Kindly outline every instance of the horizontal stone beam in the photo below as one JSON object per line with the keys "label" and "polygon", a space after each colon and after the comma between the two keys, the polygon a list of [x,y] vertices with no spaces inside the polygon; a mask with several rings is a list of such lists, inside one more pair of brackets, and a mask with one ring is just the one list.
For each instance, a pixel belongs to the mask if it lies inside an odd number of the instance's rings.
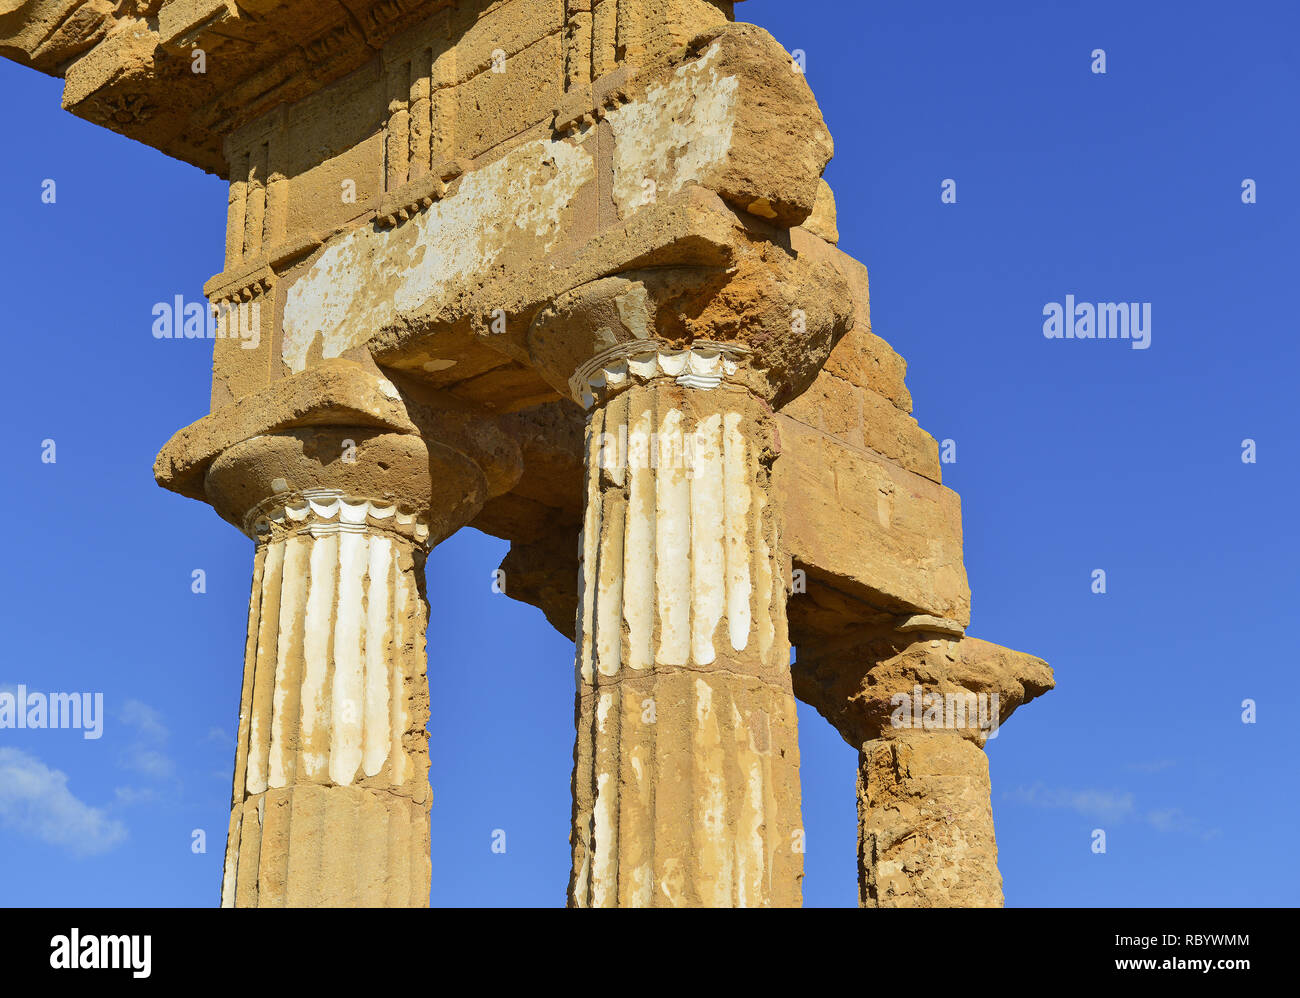
{"label": "horizontal stone beam", "polygon": [[775,491],[784,507],[786,544],[795,566],[849,594],[891,613],[926,613],[968,624],[970,619],[970,592],[963,563],[960,499],[956,493],[865,448],[855,447],[783,414],[778,416],[782,453],[774,468]]}

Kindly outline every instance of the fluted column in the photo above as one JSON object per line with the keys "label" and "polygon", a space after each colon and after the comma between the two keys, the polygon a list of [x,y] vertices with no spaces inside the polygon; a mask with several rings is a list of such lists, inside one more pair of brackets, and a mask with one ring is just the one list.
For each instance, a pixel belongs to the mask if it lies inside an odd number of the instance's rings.
{"label": "fluted column", "polygon": [[223,907],[427,907],[430,885],[428,715],[425,632],[428,616],[422,573],[428,547],[460,526],[481,504],[484,475],[462,454],[411,436],[354,429],[312,428],[252,438],[221,454],[206,475],[208,497],[224,516],[238,523],[256,542],[232,803],[222,888]]}
{"label": "fluted column", "polygon": [[392,505],[327,490],[277,497],[259,516],[235,773],[235,789],[222,890],[222,906],[426,906],[430,877],[425,627],[429,616],[421,579],[429,526]]}
{"label": "fluted column", "polygon": [[591,406],[587,432],[586,514],[582,538],[578,633],[572,872],[569,899],[571,906],[792,906],[801,903],[802,847],[795,704],[791,688],[783,574],[778,567],[778,523],[768,491],[771,464],[778,450],[770,410],[749,391],[725,378],[743,361],[727,350],[657,351],[642,344],[619,350],[578,377],[578,395]]}

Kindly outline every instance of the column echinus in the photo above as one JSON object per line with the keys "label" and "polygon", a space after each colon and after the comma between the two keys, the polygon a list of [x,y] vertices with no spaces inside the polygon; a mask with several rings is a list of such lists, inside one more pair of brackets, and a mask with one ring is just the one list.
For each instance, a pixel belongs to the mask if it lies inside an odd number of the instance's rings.
{"label": "column echinus", "polygon": [[[464,525],[480,507],[487,492],[483,470],[463,452],[418,435],[357,426],[307,426],[254,435],[221,449],[202,473],[203,497],[255,543],[233,793],[221,897],[226,907],[427,906],[430,887],[428,716],[425,637],[428,614],[423,569],[428,548]],[[178,435],[160,457],[160,479],[181,490],[185,449],[213,429],[200,420],[187,436]],[[204,420],[226,419],[224,409]]]}
{"label": "column echinus", "polygon": [[[722,342],[670,335],[683,296],[708,295],[708,274],[663,269],[606,278],[566,294],[538,317],[531,334],[534,360],[553,365],[592,346],[570,378],[571,395],[587,409],[585,520],[581,536],[576,655],[576,734],[570,906],[796,906],[801,903],[802,841],[795,702],[791,688],[786,611],[788,570],[769,481],[780,448],[770,401],[790,387],[761,368],[764,357],[741,340]],[[803,345],[812,365],[818,365],[830,328]],[[768,315],[790,327],[791,306],[774,295]]]}

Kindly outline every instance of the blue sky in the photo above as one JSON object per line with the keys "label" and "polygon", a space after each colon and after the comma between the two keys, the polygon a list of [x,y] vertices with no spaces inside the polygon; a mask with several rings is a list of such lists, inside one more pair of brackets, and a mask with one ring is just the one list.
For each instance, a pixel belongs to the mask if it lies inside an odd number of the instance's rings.
{"label": "blue sky", "polygon": [[[807,57],[807,73],[837,144],[827,176],[837,195],[842,247],[870,268],[874,329],[907,358],[916,416],[930,433],[957,445],[944,482],[962,494],[975,635],[1043,656],[1055,667],[1058,689],[1015,715],[989,749],[1000,860],[1008,905],[1295,905],[1300,898],[1297,854],[1297,525],[1296,319],[1300,63],[1294,48],[1300,17],[1290,3],[894,4],[749,0],[737,10]],[[214,905],[219,894],[251,567],[251,544],[206,507],[159,490],[150,476],[153,457],[171,433],[207,411],[211,341],[157,341],[150,335],[154,302],[200,298],[202,282],[221,269],[226,194],[222,182],[59,111],[59,81],[0,62],[0,126],[10,139],[0,165],[6,224],[0,247],[6,362],[1,398],[11,530],[0,597],[5,639],[0,686],[104,693],[103,738],[67,731],[0,731],[0,905]],[[491,592],[505,542],[464,530],[429,558],[429,588],[439,652],[430,663],[434,904],[560,905],[565,895],[572,741],[572,647],[532,608]],[[812,710],[800,709],[808,906],[849,906],[856,902],[854,753]],[[1065,299],[1152,303],[1151,348],[1134,351],[1126,341],[1046,340],[1042,308]],[[1243,179],[1257,182],[1257,204],[1241,203]],[[956,180],[957,203],[940,203],[943,180]],[[1106,74],[1090,72],[1094,48],[1106,50]],[[1244,699],[1257,702],[1257,724],[1241,723]],[[57,181],[57,203],[41,203],[44,179]],[[1106,854],[1091,851],[1094,828],[1107,831]],[[491,851],[493,830],[506,830],[506,854]],[[1107,593],[1092,593],[1093,570],[1106,571]],[[206,572],[206,593],[191,593],[193,570]],[[45,439],[56,441],[56,464],[40,460]],[[1256,441],[1256,463],[1242,462],[1244,439]],[[206,854],[192,852],[194,830],[206,832]]]}

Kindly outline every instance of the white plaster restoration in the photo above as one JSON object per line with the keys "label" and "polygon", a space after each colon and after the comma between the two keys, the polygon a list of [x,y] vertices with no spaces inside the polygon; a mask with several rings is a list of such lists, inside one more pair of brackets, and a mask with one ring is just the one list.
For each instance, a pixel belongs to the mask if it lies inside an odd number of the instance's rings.
{"label": "white plaster restoration", "polygon": [[342,786],[350,785],[360,765],[362,752],[362,691],[364,680],[362,649],[364,640],[363,587],[364,568],[368,561],[367,538],[361,534],[340,534],[337,604],[338,609],[334,622],[333,663],[333,681],[331,693],[331,708],[329,776],[332,783]]}
{"label": "white plaster restoration", "polygon": [[568,140],[543,139],[520,145],[498,160],[464,176],[456,193],[392,229],[363,226],[345,233],[320,252],[306,273],[289,288],[284,305],[282,358],[292,373],[304,370],[315,349],[321,359],[335,357],[363,343],[400,313],[451,293],[491,267],[508,247],[532,239],[539,255],[552,249],[565,231],[563,223],[577,191],[594,178],[594,161],[583,136]]}
{"label": "white plaster restoration", "polygon": [[308,537],[294,536],[286,539],[284,546],[284,564],[278,612],[279,633],[276,645],[276,678],[272,709],[272,727],[268,781],[269,786],[282,787],[289,784],[295,764],[290,748],[297,732],[292,716],[299,706],[297,700],[301,678],[301,651],[307,599],[310,554],[312,543]]}
{"label": "white plaster restoration", "polygon": [[600,534],[600,558],[597,581],[596,634],[596,654],[600,672],[604,675],[616,675],[620,668],[622,639],[621,622],[623,607],[624,537],[626,505],[620,498],[612,496],[607,501],[608,505]]}
{"label": "white plaster restoration", "polygon": [[726,565],[727,613],[730,642],[733,649],[740,652],[747,646],[751,630],[750,600],[751,596],[750,563],[756,553],[750,539],[751,484],[750,480],[747,443],[741,429],[741,416],[736,413],[727,413],[725,418],[724,465],[725,484],[724,531],[726,538]]}
{"label": "white plaster restoration", "polygon": [[258,639],[252,651],[253,661],[246,673],[253,681],[253,693],[248,722],[248,749],[245,758],[245,787],[248,794],[262,793],[267,787],[267,765],[265,756],[263,727],[269,720],[266,710],[259,710],[257,678],[266,676],[274,667],[274,630],[278,625],[278,617],[267,611],[279,606],[278,591],[282,570],[283,550],[268,550],[260,566],[261,576],[253,581],[261,590],[257,628]]}
{"label": "white plaster restoration", "polygon": [[[594,855],[592,863],[593,888],[592,901],[595,907],[611,907],[617,899],[610,892],[616,888],[617,879],[614,875],[617,861],[616,832],[617,781],[608,769],[610,753],[598,753],[592,835],[594,839]],[[610,742],[614,740],[610,725],[610,717],[615,695],[604,691],[599,698],[596,717],[597,732]]]}
{"label": "white plaster restoration", "polygon": [[336,489],[307,489],[289,493],[287,489],[254,507],[245,518],[245,532],[256,540],[266,541],[286,531],[307,533],[314,537],[343,533],[366,534],[377,528],[388,530],[421,544],[425,544],[431,533],[423,518],[413,513],[402,511],[392,504],[349,497]]}
{"label": "white plaster restoration", "polygon": [[671,407],[664,413],[658,429],[660,449],[658,467],[655,472],[655,526],[656,590],[660,634],[655,663],[665,665],[686,665],[690,660],[691,543],[690,502],[691,484],[681,460],[672,453],[673,442],[682,440],[682,412]]}
{"label": "white plaster restoration", "polygon": [[604,422],[602,413],[600,420],[589,420],[586,429],[587,473],[587,489],[583,529],[579,538],[580,551],[578,590],[581,598],[576,625],[578,683],[590,683],[593,678],[593,628],[595,619],[597,556],[600,538],[602,509],[599,462],[600,432]]}
{"label": "white plaster restoration", "polygon": [[[595,178],[594,157],[587,145],[597,130],[587,129],[563,139],[541,139],[518,146],[494,162],[465,174],[454,193],[394,227],[361,226],[341,235],[321,251],[304,275],[288,288],[284,307],[281,357],[292,373],[302,371],[313,357],[332,358],[362,344],[401,314],[457,292],[494,265],[507,248],[532,239],[536,257],[552,250],[560,238],[577,192]],[[727,160],[733,144],[739,80],[720,73],[714,64],[721,47],[715,43],[699,58],[678,68],[667,81],[651,85],[644,97],[611,109],[606,117],[615,137],[613,156],[613,197],[622,216],[704,179]],[[619,308],[630,330],[648,328],[633,299]],[[653,182],[654,198],[647,198],[647,181]]]}
{"label": "white plaster restoration", "polygon": [[235,889],[240,850],[239,845],[242,826],[242,812],[238,811],[232,819],[230,830],[228,834],[228,846],[223,875],[221,898],[221,907],[226,908],[233,908],[235,904]]}
{"label": "white plaster restoration", "polygon": [[366,777],[373,777],[380,772],[392,749],[388,660],[392,657],[392,615],[390,605],[393,593],[393,555],[391,538],[376,535],[370,539],[367,598],[366,603],[364,677],[365,684],[364,735],[362,770]]}
{"label": "white plaster restoration", "polygon": [[725,621],[725,642],[732,652],[744,652],[754,641],[765,664],[777,636],[773,616],[775,525],[753,467],[756,456],[741,415],[735,411],[697,416],[669,404],[658,413],[654,391],[641,390],[615,399],[592,414],[587,430],[588,471],[584,527],[580,542],[577,680],[591,684],[595,675],[616,676],[624,666],[638,672],[656,665],[712,664],[717,660],[719,632]]}
{"label": "white plaster restoration", "polygon": [[633,670],[644,670],[654,665],[654,600],[656,565],[654,534],[655,472],[650,468],[649,445],[654,425],[649,399],[639,400],[635,417],[631,420],[628,449],[628,480],[629,498],[625,529],[625,551],[634,553],[633,557],[625,559],[623,586],[624,602],[623,613],[628,635],[628,665]]}
{"label": "white plaster restoration", "polygon": [[571,396],[587,410],[599,400],[605,400],[618,391],[659,378],[669,378],[682,387],[708,390],[737,375],[751,349],[741,344],[700,340],[683,349],[669,347],[656,339],[622,341],[602,350],[578,369],[569,381]]}
{"label": "white plaster restoration", "polygon": [[724,483],[722,470],[722,416],[715,413],[702,420],[695,428],[691,482],[692,619],[691,623],[692,657],[696,664],[711,664],[716,658],[713,640],[715,631],[723,616],[727,585],[723,546],[724,525],[717,514],[724,506]]}
{"label": "white plaster restoration", "polygon": [[251,687],[243,787],[248,796],[309,782],[346,787],[360,780],[380,778],[382,785],[401,786],[412,772],[402,741],[408,722],[405,664],[420,653],[406,622],[424,618],[413,573],[413,542],[378,527],[401,516],[394,507],[357,499],[318,497],[280,509],[288,523],[297,515],[334,517],[347,530],[282,532],[266,543],[255,580],[256,638],[249,646]]}
{"label": "white plaster restoration", "polygon": [[[330,661],[329,648],[335,595],[338,558],[338,535],[314,539],[310,560],[310,579],[306,619],[304,627],[304,672],[301,688],[299,730],[302,776],[309,782],[327,782],[327,740],[331,718],[331,705],[326,686]],[[323,729],[321,737],[317,735],[317,728]]]}
{"label": "white plaster restoration", "polygon": [[647,180],[652,181],[654,198],[668,198],[727,160],[732,145],[739,83],[737,77],[720,75],[714,63],[721,47],[715,42],[701,57],[678,68],[667,81],[648,87],[645,97],[610,110],[606,116],[615,136],[613,193],[616,205],[623,217],[647,203]]}

